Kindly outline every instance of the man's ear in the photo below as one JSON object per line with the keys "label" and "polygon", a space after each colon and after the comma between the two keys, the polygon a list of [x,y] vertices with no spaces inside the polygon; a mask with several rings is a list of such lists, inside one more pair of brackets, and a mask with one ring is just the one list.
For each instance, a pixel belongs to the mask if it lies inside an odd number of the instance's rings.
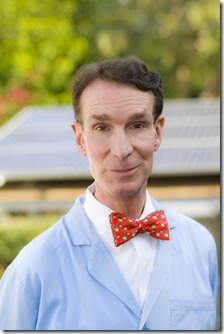
{"label": "man's ear", "polygon": [[81,124],[77,122],[73,122],[71,125],[71,127],[73,131],[75,139],[75,144],[80,154],[85,156],[86,154],[87,156],[85,141],[83,134],[83,130]]}
{"label": "man's ear", "polygon": [[155,137],[154,152],[157,151],[160,146],[160,145],[162,141],[162,130],[165,123],[165,117],[162,115],[160,115],[157,119],[154,125],[155,131]]}

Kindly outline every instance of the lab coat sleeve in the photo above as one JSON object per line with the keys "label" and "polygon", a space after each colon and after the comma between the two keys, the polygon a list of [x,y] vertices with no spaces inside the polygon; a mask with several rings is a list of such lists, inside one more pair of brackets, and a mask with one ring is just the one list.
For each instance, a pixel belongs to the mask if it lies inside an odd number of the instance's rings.
{"label": "lab coat sleeve", "polygon": [[21,281],[19,274],[14,270],[10,270],[13,268],[8,268],[4,274],[0,283],[0,330],[31,330],[35,329],[36,317],[36,311],[35,306],[31,299],[29,292]]}
{"label": "lab coat sleeve", "polygon": [[210,256],[209,260],[210,264],[210,282],[214,298],[215,299],[217,299],[218,278],[218,263],[217,250],[215,242],[212,236],[212,242]]}

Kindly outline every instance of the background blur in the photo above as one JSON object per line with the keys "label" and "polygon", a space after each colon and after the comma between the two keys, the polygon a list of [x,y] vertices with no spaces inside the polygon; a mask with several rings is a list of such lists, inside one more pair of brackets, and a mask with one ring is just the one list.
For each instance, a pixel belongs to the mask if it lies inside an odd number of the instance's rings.
{"label": "background blur", "polygon": [[71,103],[70,92],[71,77],[78,66],[86,62],[107,58],[135,55],[145,60],[149,66],[160,72],[163,78],[167,98],[219,96],[219,78],[220,68],[219,64],[220,5],[218,1],[202,0],[106,0],[47,0],[43,1],[31,0],[5,0],[0,2],[0,120],[2,124],[25,105],[30,104],[46,104]]}
{"label": "background blur", "polygon": [[[176,108],[176,116],[170,122],[170,137],[183,122],[178,115],[178,110],[185,110],[190,120],[184,119],[185,126],[190,131],[188,140],[183,131],[178,135],[180,147],[187,149],[191,146],[197,146],[197,158],[194,166],[192,154],[188,158],[186,170],[174,170],[172,166],[151,179],[150,188],[152,195],[174,208],[195,218],[207,227],[215,237],[220,259],[220,219],[219,208],[220,180],[218,159],[210,168],[202,168],[212,161],[212,152],[219,150],[219,139],[220,51],[220,5],[219,1],[203,0],[75,0],[2,0],[0,4],[0,199],[0,275],[24,245],[36,235],[56,221],[61,215],[69,209],[77,196],[85,191],[85,187],[92,182],[91,176],[78,174],[65,177],[60,171],[55,180],[51,175],[43,177],[22,177],[17,175],[20,162],[29,161],[27,175],[32,167],[33,156],[26,160],[22,155],[22,144],[29,144],[30,154],[35,152],[33,142],[41,152],[51,139],[53,146],[53,137],[44,137],[44,133],[54,133],[59,151],[62,132],[63,119],[58,121],[56,130],[52,119],[56,119],[53,107],[49,111],[45,106],[67,107],[71,105],[71,80],[76,69],[84,63],[97,60],[132,55],[142,58],[150,67],[161,74],[168,108],[172,117],[172,110]],[[23,142],[24,129],[16,132],[24,118],[33,120],[28,127],[35,123],[42,131],[42,141],[37,142],[28,132]],[[5,160],[12,162],[9,168],[16,176],[7,179],[3,172]],[[200,146],[202,151],[208,148],[205,163],[199,166],[200,158]],[[204,133],[199,146],[198,134],[194,136],[200,125]],[[65,153],[65,146],[57,159],[62,160]],[[24,117],[23,109],[28,106],[35,109],[29,109]],[[36,105],[42,116],[36,119]],[[201,212],[203,208],[207,208],[207,215]],[[194,122],[193,116],[197,110],[197,117]],[[72,120],[72,108],[69,112]],[[52,111],[54,116],[49,118]],[[24,149],[28,151],[27,145]]]}

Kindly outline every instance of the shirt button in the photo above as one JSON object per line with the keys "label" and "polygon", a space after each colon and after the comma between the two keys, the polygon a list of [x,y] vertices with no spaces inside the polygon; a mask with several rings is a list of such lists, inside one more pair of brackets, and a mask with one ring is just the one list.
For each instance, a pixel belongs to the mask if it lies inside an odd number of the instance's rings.
{"label": "shirt button", "polygon": [[146,263],[144,265],[144,270],[148,270],[149,269],[149,265],[150,264]]}

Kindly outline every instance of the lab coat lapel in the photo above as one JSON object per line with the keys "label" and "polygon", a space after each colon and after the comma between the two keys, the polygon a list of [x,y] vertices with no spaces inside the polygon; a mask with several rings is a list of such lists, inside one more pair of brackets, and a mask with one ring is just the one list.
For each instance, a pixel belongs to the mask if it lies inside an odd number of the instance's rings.
{"label": "lab coat lapel", "polygon": [[141,315],[141,310],[133,294],[119,269],[113,258],[100,238],[94,229],[92,224],[86,214],[83,208],[84,196],[78,199],[72,209],[67,213],[65,221],[72,241],[75,246],[88,246],[90,249],[87,260],[87,267],[90,275],[105,287],[131,309],[140,319]]}
{"label": "lab coat lapel", "polygon": [[150,280],[144,307],[140,324],[140,328],[142,328],[147,320],[152,310],[163,287],[172,267],[177,252],[171,241],[158,241],[156,260],[155,261],[151,279]]}
{"label": "lab coat lapel", "polygon": [[124,303],[137,315],[140,320],[141,314],[141,310],[133,294],[124,278],[115,262],[105,246],[98,236],[93,234],[92,245],[90,255],[88,261],[88,267],[89,273],[105,287],[109,290],[114,294]]}
{"label": "lab coat lapel", "polygon": [[[176,222],[173,222],[172,217],[165,209],[166,218],[167,218],[170,230],[170,240],[168,241],[158,240],[157,245],[157,253],[152,274],[149,284],[144,306],[140,323],[140,330],[144,326],[145,322],[150,318],[150,314],[155,304],[169,274],[175,259],[177,252],[175,245],[174,246],[175,234]],[[153,200],[153,203],[156,210],[163,209],[157,202]]]}

